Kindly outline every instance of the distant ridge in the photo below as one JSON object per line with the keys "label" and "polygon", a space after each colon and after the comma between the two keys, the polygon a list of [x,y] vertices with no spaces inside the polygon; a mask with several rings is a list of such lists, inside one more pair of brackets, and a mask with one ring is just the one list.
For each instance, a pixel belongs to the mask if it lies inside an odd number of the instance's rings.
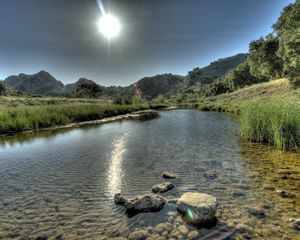
{"label": "distant ridge", "polygon": [[4,80],[4,83],[17,90],[25,92],[32,94],[38,94],[46,96],[59,96],[63,95],[63,91],[64,85],[63,83],[57,80],[47,72],[45,71],[41,71],[37,73],[32,75],[20,74],[17,76],[14,75],[9,77]]}
{"label": "distant ridge", "polygon": [[77,82],[65,85],[61,82],[57,80],[49,73],[45,71],[41,71],[35,74],[30,75],[22,74],[11,76],[5,79],[4,83],[17,90],[32,94],[36,94],[44,96],[79,98],[98,98],[105,97],[110,98],[118,96],[131,97],[137,94],[146,99],[151,100],[161,95],[172,95],[181,92],[187,91],[194,88],[200,84],[201,85],[210,84],[218,78],[224,76],[227,72],[246,60],[248,54],[238,54],[231,57],[220,59],[203,68],[195,68],[189,72],[187,76],[182,76],[170,74],[162,74],[150,77],[145,77],[130,86],[124,87],[115,87],[117,86],[105,87],[100,85],[91,80],[84,78],[79,79]]}

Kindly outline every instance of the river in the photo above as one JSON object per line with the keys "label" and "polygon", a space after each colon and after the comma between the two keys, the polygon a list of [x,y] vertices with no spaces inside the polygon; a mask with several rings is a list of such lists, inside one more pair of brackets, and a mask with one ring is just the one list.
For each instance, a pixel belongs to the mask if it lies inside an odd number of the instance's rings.
{"label": "river", "polygon": [[[217,225],[210,229],[199,229],[186,225],[191,230],[199,231],[199,239],[211,239],[215,236],[233,233],[232,239],[281,239],[285,235],[296,240],[299,233],[292,226],[291,219],[300,217],[300,154],[281,152],[270,147],[257,144],[246,143],[240,140],[238,121],[222,113],[202,112],[195,110],[160,111],[160,118],[147,121],[133,121],[129,120],[72,129],[28,134],[0,139],[0,239],[34,239],[41,234],[53,239],[109,239],[115,236],[126,236],[136,228],[148,228],[169,220],[170,216],[177,217],[178,224],[184,224],[176,213],[176,206],[167,204],[163,210],[157,213],[142,213],[130,218],[126,216],[124,208],[113,203],[114,193],[122,192],[127,197],[149,191],[154,184],[162,182],[161,173],[166,170],[175,172],[179,177],[173,181],[176,188],[162,195],[178,197],[184,192],[194,191],[212,194],[217,197],[219,204]],[[235,233],[234,225],[242,223],[247,226],[247,232]],[[282,190],[290,194],[287,198],[280,195]]]}

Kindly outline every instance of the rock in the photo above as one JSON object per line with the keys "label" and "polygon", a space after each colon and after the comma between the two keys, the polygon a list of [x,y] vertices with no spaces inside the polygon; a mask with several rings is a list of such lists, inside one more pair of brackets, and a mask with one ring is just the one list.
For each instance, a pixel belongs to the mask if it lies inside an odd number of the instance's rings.
{"label": "rock", "polygon": [[128,239],[131,240],[145,240],[149,235],[147,231],[145,230],[138,230],[136,231],[135,231],[129,234]]}
{"label": "rock", "polygon": [[212,223],[215,221],[215,215],[217,208],[217,199],[213,196],[206,194],[202,193],[188,192],[182,195],[179,199],[177,203],[177,207],[178,211],[182,213],[187,218],[186,220],[191,223],[195,225],[204,225]]}
{"label": "rock", "polygon": [[169,198],[167,202],[171,204],[176,204],[178,200],[178,198],[171,198],[170,200]]}
{"label": "rock", "polygon": [[236,229],[241,233],[245,233],[249,231],[249,226],[245,224],[239,223],[241,224],[237,224],[236,227]]}
{"label": "rock", "polygon": [[252,215],[256,217],[261,219],[264,218],[265,218],[265,212],[263,210],[259,209],[248,209],[248,212]]}
{"label": "rock", "polygon": [[184,235],[188,235],[189,231],[187,227],[183,225],[182,225],[178,227],[178,231],[183,235],[186,236]]}
{"label": "rock", "polygon": [[292,238],[288,237],[290,236],[284,235],[282,238],[282,240],[292,240]]}
{"label": "rock", "polygon": [[293,228],[298,231],[300,231],[300,219],[296,219],[293,223]]}
{"label": "rock", "polygon": [[64,240],[64,238],[62,234],[61,234],[57,236],[56,235],[55,240]]}
{"label": "rock", "polygon": [[128,211],[139,212],[146,212],[157,211],[161,210],[164,206],[166,202],[165,198],[161,196],[154,194],[145,194],[127,200],[124,206]]}
{"label": "rock", "polygon": [[169,216],[177,217],[175,216],[177,216],[177,212],[175,211],[170,211],[166,214]]}
{"label": "rock", "polygon": [[204,173],[204,177],[210,180],[213,180],[217,178],[217,173],[212,171],[210,172]]}
{"label": "rock", "polygon": [[173,223],[175,219],[173,218],[175,217],[171,216],[168,218],[168,222]]}
{"label": "rock", "polygon": [[44,234],[42,235],[37,236],[36,240],[47,240],[48,238],[48,236]]}
{"label": "rock", "polygon": [[152,187],[152,192],[155,193],[162,193],[166,192],[171,189],[175,187],[174,184],[173,184],[170,182],[166,182],[158,184],[157,184]]}
{"label": "rock", "polygon": [[126,202],[126,199],[123,197],[122,197],[121,193],[116,193],[118,194],[115,194],[114,198],[114,202],[118,205],[123,205],[123,207]]}
{"label": "rock", "polygon": [[197,239],[199,236],[199,232],[197,231],[192,231],[188,234],[188,238],[192,240]]}
{"label": "rock", "polygon": [[291,193],[281,190],[276,190],[277,193],[283,198],[291,198],[295,197],[295,195]]}
{"label": "rock", "polygon": [[180,232],[176,229],[174,229],[170,234],[171,236],[177,239],[180,234]]}
{"label": "rock", "polygon": [[145,240],[166,240],[166,237],[164,236],[160,236],[156,234],[154,235],[152,235]]}
{"label": "rock", "polygon": [[162,173],[163,178],[168,179],[173,179],[177,178],[177,175],[175,173],[168,171],[166,171]]}
{"label": "rock", "polygon": [[154,119],[159,117],[159,113],[157,111],[149,110],[145,110],[147,111],[142,111],[138,113],[138,115],[137,119],[140,120],[147,120]]}
{"label": "rock", "polygon": [[113,237],[115,238],[111,238],[111,240],[127,240],[127,238],[123,237]]}
{"label": "rock", "polygon": [[174,229],[173,225],[169,223],[162,223],[158,224],[154,229],[154,232],[157,233],[161,234],[165,231],[170,232]]}

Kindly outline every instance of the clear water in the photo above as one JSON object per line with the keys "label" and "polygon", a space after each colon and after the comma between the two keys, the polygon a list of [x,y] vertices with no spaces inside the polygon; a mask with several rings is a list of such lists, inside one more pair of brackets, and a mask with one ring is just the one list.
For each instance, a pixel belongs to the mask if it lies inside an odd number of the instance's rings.
{"label": "clear water", "polygon": [[[161,173],[166,170],[175,171],[181,177],[173,181],[177,187],[164,195],[177,197],[187,191],[196,191],[212,194],[219,199],[218,225],[211,229],[197,229],[188,225],[189,230],[197,230],[200,234],[200,239],[211,239],[235,231],[234,225],[241,223],[247,224],[247,233],[235,233],[231,239],[281,239],[285,234],[292,239],[299,239],[299,232],[293,229],[290,219],[300,217],[300,155],[293,153],[284,153],[265,146],[240,142],[238,134],[238,123],[230,117],[220,113],[202,112],[194,110],[160,111],[161,118],[148,121],[125,121],[61,131],[25,135],[1,139],[0,154],[0,239],[34,239],[43,233],[51,239],[62,235],[64,239],[110,239],[115,236],[126,236],[135,229],[154,226],[159,223],[168,221],[169,215],[175,213],[175,205],[168,205],[159,213],[143,213],[131,218],[126,217],[124,208],[114,205],[113,198],[115,193],[122,192],[126,197],[149,191],[154,184],[162,182]],[[294,195],[288,198],[281,197],[277,190],[284,190]],[[281,171],[290,170],[287,175]],[[177,221],[183,224],[178,216]]]}

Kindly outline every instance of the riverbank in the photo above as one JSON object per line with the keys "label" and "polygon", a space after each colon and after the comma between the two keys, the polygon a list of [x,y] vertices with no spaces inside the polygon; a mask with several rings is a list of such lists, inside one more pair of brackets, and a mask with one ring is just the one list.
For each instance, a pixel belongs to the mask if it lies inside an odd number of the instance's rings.
{"label": "riverbank", "polygon": [[300,89],[292,89],[287,79],[280,79],[264,83],[258,84],[230,93],[202,99],[196,108],[206,111],[210,111],[231,112],[239,115],[240,119],[240,133],[241,137],[250,141],[268,144],[270,144],[281,150],[286,150],[299,151],[300,147]]}
{"label": "riverbank", "polygon": [[94,104],[78,104],[74,105],[67,104],[63,105],[32,106],[15,107],[13,108],[5,107],[0,109],[0,135],[11,135],[25,132],[41,130],[49,130],[61,128],[69,128],[84,125],[109,122],[131,118],[137,118],[139,115],[139,111],[159,108],[164,106],[152,105],[139,105],[141,106],[130,105]]}

